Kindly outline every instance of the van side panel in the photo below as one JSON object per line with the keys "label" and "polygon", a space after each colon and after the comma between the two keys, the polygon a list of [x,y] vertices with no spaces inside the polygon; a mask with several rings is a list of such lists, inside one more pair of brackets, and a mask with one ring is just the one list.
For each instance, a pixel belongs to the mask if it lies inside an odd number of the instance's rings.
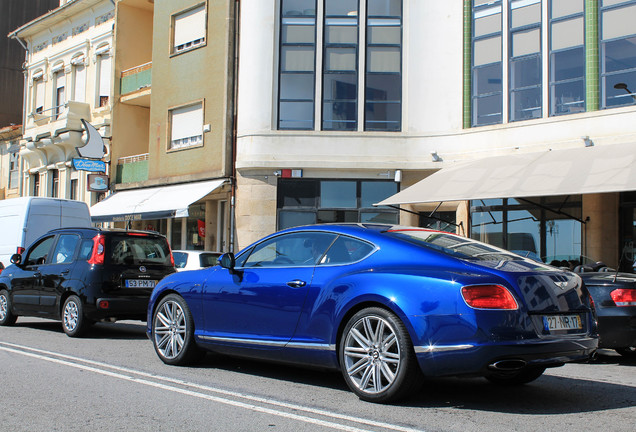
{"label": "van side panel", "polygon": [[17,246],[24,244],[24,221],[26,216],[26,212],[31,198],[26,197],[24,198],[18,198],[3,200],[0,201],[0,261],[6,267],[10,265],[9,259],[16,251]]}

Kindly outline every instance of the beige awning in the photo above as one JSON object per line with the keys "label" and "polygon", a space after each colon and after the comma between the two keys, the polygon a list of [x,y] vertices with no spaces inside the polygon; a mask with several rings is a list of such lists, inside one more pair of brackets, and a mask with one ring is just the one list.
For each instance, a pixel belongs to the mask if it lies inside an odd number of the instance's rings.
{"label": "beige awning", "polygon": [[376,205],[393,205],[483,199],[531,197],[616,192],[636,190],[636,143],[575,148],[508,155],[496,156],[459,164],[438,171],[428,177],[379,203]]}

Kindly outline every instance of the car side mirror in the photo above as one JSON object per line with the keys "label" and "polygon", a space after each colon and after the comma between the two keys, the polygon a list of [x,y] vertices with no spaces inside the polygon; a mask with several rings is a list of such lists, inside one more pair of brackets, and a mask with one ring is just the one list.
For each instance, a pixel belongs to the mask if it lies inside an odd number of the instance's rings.
{"label": "car side mirror", "polygon": [[10,262],[16,265],[17,265],[21,264],[22,260],[22,256],[23,255],[15,253],[17,254],[13,254],[10,259]]}
{"label": "car side mirror", "polygon": [[218,261],[221,267],[225,268],[231,271],[231,273],[234,269],[235,265],[235,258],[233,253],[225,253],[219,257]]}

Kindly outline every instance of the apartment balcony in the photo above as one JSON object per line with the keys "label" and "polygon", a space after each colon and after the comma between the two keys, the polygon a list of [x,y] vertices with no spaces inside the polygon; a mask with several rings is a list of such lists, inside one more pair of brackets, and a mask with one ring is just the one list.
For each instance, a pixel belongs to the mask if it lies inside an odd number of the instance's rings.
{"label": "apartment balcony", "polygon": [[142,182],[148,180],[148,153],[142,154],[124,157],[118,159],[116,174],[116,183],[131,183]]}
{"label": "apartment balcony", "polygon": [[134,105],[145,107],[150,107],[150,101],[152,77],[152,61],[121,72],[121,81],[120,92],[121,96],[120,101],[125,104]]}
{"label": "apartment balcony", "polygon": [[73,101],[69,101],[62,105],[47,109],[42,109],[27,115],[24,134],[24,139],[34,143],[39,146],[53,141],[71,150],[75,147],[83,145],[81,139],[83,128],[81,119],[91,120],[91,114],[90,105],[86,103]]}

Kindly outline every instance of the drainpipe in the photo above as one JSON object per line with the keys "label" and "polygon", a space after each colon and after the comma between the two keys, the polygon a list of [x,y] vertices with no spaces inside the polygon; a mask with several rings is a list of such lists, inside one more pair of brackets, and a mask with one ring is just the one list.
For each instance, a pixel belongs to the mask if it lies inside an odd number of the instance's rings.
{"label": "drainpipe", "polygon": [[[15,34],[11,35],[11,37],[16,40],[22,46],[25,51],[25,61],[22,66],[24,78],[23,95],[22,125],[22,136],[24,137],[26,125],[27,117],[27,100],[28,78],[28,70],[26,66],[28,62],[29,51],[27,45]],[[24,180],[24,171],[23,173],[24,163],[23,158],[20,158],[19,177],[19,196],[23,196]]]}
{"label": "drainpipe", "polygon": [[240,17],[240,0],[235,0],[234,10],[235,16],[235,26],[233,34],[234,52],[234,65],[232,103],[232,109],[233,113],[232,120],[232,135],[231,158],[231,189],[230,212],[230,232],[229,251],[234,253],[235,247],[235,209],[236,187],[236,164],[237,142],[237,117],[238,77],[239,55],[239,45]]}

